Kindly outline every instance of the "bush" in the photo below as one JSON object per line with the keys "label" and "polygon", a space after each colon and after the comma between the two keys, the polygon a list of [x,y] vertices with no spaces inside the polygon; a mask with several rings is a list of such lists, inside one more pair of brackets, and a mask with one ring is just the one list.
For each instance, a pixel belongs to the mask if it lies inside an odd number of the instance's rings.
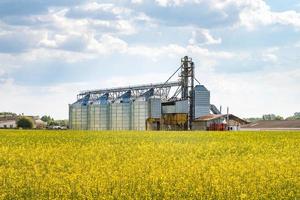
{"label": "bush", "polygon": [[20,117],[22,118],[18,119],[17,124],[18,128],[27,129],[32,129],[33,127],[33,122],[30,118],[26,117]]}

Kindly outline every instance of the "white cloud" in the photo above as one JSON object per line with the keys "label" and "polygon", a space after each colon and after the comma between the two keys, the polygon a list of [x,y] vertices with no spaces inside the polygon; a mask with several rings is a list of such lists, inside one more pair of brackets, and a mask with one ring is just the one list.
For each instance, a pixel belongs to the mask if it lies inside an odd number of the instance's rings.
{"label": "white cloud", "polygon": [[135,4],[139,4],[143,3],[143,0],[131,0],[131,3]]}
{"label": "white cloud", "polygon": [[0,54],[1,52],[8,53],[20,53],[25,51],[28,49],[35,48],[41,38],[41,34],[43,31],[41,32],[33,30],[25,29],[21,30],[20,28],[16,28],[15,30],[6,31],[6,33],[0,34]]}
{"label": "white cloud", "polygon": [[298,42],[296,42],[294,46],[295,47],[297,48],[300,47],[300,41]]}
{"label": "white cloud", "polygon": [[160,57],[175,57],[179,55],[183,55],[186,53],[186,49],[184,47],[174,44],[169,44],[169,45],[157,47],[150,47],[142,45],[140,45],[130,46],[126,52],[128,52],[129,55],[136,55],[148,57],[154,59],[152,60],[156,60]]}
{"label": "white cloud", "polygon": [[211,35],[209,30],[205,29],[198,29],[192,32],[192,36],[189,42],[192,45],[208,45],[221,44],[222,40],[221,38],[215,38]]}
{"label": "white cloud", "polygon": [[288,25],[293,26],[299,29],[300,27],[300,14],[295,11],[291,10],[282,12],[276,12],[271,10],[271,8],[265,1],[261,0],[256,0],[252,1],[246,1],[243,3],[240,2],[240,23],[241,25],[246,27],[251,30],[251,29],[255,29],[257,26],[262,25],[274,25],[278,24],[283,25]]}
{"label": "white cloud", "polygon": [[[226,0],[228,1],[220,0],[156,0],[154,1],[144,1],[146,5],[158,6],[158,12],[154,12],[155,14],[151,17],[157,17],[164,21],[167,24],[173,24],[177,22],[180,26],[187,24],[187,25],[192,24],[199,27],[205,27],[218,26],[225,27],[242,26],[252,30],[259,26],[276,25],[278,24],[292,26],[298,29],[300,28],[300,13],[293,10],[288,10],[280,12],[272,11],[271,7],[263,0]],[[143,9],[147,11],[147,6]],[[138,3],[142,5],[142,2]],[[176,17],[180,15],[180,18]],[[184,13],[184,15],[180,14]]]}
{"label": "white cloud", "polygon": [[[75,6],[74,8],[75,12],[76,10],[79,11],[89,12],[90,15],[92,11],[93,12],[105,12],[113,14],[117,16],[122,15],[127,15],[131,14],[132,11],[130,9],[123,7],[119,7],[113,4],[109,3],[101,3],[93,2],[89,2],[87,3],[79,6]],[[87,14],[87,16],[89,16],[87,12],[83,14]]]}
{"label": "white cloud", "polygon": [[271,53],[263,53],[262,56],[262,60],[266,62],[269,62],[276,63],[277,59],[278,60],[277,56]]}
{"label": "white cloud", "polygon": [[190,46],[187,46],[188,53],[195,54],[197,58],[198,57],[210,57],[216,59],[230,59],[234,58],[235,54],[230,52],[222,51],[211,51],[207,49],[198,47],[199,46],[188,45]]}
{"label": "white cloud", "polygon": [[115,87],[121,87],[128,86],[145,84],[150,83],[148,84],[155,83],[160,83],[165,81],[168,76],[169,78],[170,74],[164,73],[159,73],[152,72],[154,73],[145,74],[141,74],[137,76],[132,76],[134,75],[128,76],[116,76],[108,78],[105,80],[104,80],[102,85],[101,88],[110,87],[114,86]]}
{"label": "white cloud", "polygon": [[128,45],[126,42],[116,37],[110,36],[112,35],[104,34],[106,35],[102,35],[98,40],[95,38],[91,39],[89,44],[88,45],[88,51],[92,53],[103,54],[111,54],[117,52],[124,53],[127,51]]}
{"label": "white cloud", "polygon": [[249,1],[241,0],[230,0],[226,1],[218,0],[214,0],[210,2],[211,6],[222,11],[229,12],[233,8],[238,9],[240,22],[239,21],[240,25],[244,26],[251,30],[256,28],[257,26],[274,25],[278,24],[283,25],[287,25],[295,27],[298,29],[300,28],[300,13],[293,10],[289,10],[281,12],[272,11],[271,7],[263,0],[253,0]]}
{"label": "white cloud", "polygon": [[3,62],[2,64],[9,68],[17,68],[34,62],[52,60],[61,61],[69,63],[75,63],[79,61],[94,59],[102,55],[106,55],[121,54],[127,56],[141,56],[152,60],[157,61],[166,57],[170,59],[176,59],[186,55],[198,58],[209,67],[215,66],[219,61],[231,59],[235,57],[235,54],[231,52],[221,51],[213,51],[194,45],[190,45],[184,46],[176,44],[159,45],[150,47],[142,44],[130,44],[126,42],[118,37],[108,34],[104,34],[98,37],[92,34],[79,33],[75,34],[72,33],[63,35],[57,34],[49,36],[49,34],[45,33],[38,45],[38,48],[34,48],[29,51],[17,54],[0,54],[0,58],[2,58]]}
{"label": "white cloud", "polygon": [[200,59],[202,63],[206,64],[205,68],[208,70],[211,70],[211,67],[215,66],[220,61],[225,59],[225,60],[234,58],[235,54],[230,52],[218,51],[211,51],[205,48],[203,48],[194,45],[182,46],[175,44],[170,44],[166,46],[154,47],[149,47],[141,45],[137,46],[129,46],[127,50],[123,52],[125,52],[129,55],[135,55],[147,57],[153,60],[153,61],[157,61],[160,59],[166,58],[166,57],[170,59],[177,59],[185,55],[188,55],[194,58]]}
{"label": "white cloud", "polygon": [[[136,29],[133,23],[135,23],[127,19],[124,19],[115,13],[122,12],[118,10],[120,9],[115,9],[111,8],[110,13],[112,16],[108,17],[104,17],[92,18],[89,17],[90,12],[88,10],[82,14],[82,16],[75,18],[67,17],[69,11],[71,13],[70,9],[54,10],[49,14],[45,16],[40,16],[40,18],[48,22],[52,26],[62,32],[75,33],[99,32],[106,33],[130,34],[136,33]],[[95,12],[98,13],[97,9]]]}
{"label": "white cloud", "polygon": [[[44,60],[49,59],[60,58],[72,63],[81,59],[87,59],[94,58],[98,55],[107,55],[116,53],[120,53],[130,55],[136,55],[150,57],[154,60],[165,56],[172,58],[180,57],[183,55],[193,55],[199,57],[203,57],[215,59],[231,59],[234,54],[227,52],[209,51],[208,49],[199,47],[196,45],[191,45],[183,46],[175,44],[162,45],[154,47],[150,47],[146,45],[140,44],[131,45],[118,37],[111,34],[103,34],[99,37],[94,35],[94,33],[86,32],[75,33],[73,32],[68,33],[64,32],[56,34],[42,31],[39,36],[40,40],[35,47],[30,51],[25,52],[21,54],[11,55],[6,57],[11,57],[11,61],[15,58],[19,58],[16,60],[34,61],[43,58]],[[210,36],[208,31],[202,31],[208,41],[207,40],[206,44],[218,43],[219,41]],[[73,55],[77,53],[77,57]]]}
{"label": "white cloud", "polygon": [[274,48],[269,48],[264,50],[261,52],[261,56],[263,61],[266,62],[276,63],[278,60],[278,56],[277,58],[276,52],[280,49],[277,47],[272,47]]}
{"label": "white cloud", "polygon": [[[9,25],[0,20],[0,52],[11,53],[17,53],[29,51],[33,49],[43,48],[58,49],[69,51],[84,51],[87,47],[92,48],[90,45],[96,41],[99,43],[106,43],[103,39],[108,35],[112,35],[116,38],[121,35],[128,35],[137,33],[137,24],[144,23],[143,26],[146,25],[153,26],[153,20],[143,13],[134,11],[124,7],[119,7],[112,4],[102,4],[93,2],[80,5],[73,8],[49,8],[49,12],[44,14],[25,16],[36,26],[24,24],[24,26]],[[80,16],[77,17],[67,16],[79,12]],[[103,13],[103,12],[107,13],[96,17],[91,14]],[[107,43],[111,42],[111,38],[107,38],[110,40]],[[102,52],[107,51],[102,48]],[[96,39],[100,37],[101,39]]]}
{"label": "white cloud", "polygon": [[201,0],[155,0],[156,3],[160,6],[166,7],[167,6],[180,6],[184,4],[185,3],[201,3]]}
{"label": "white cloud", "polygon": [[4,75],[5,74],[5,70],[0,68],[0,77]]}

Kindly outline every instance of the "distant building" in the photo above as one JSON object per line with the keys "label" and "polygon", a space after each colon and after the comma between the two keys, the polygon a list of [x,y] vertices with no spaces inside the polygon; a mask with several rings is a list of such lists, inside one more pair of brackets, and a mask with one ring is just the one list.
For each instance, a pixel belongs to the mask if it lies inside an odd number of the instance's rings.
{"label": "distant building", "polygon": [[1,112],[0,115],[0,119],[11,118],[18,116],[17,115],[17,114],[9,112]]}
{"label": "distant building", "polygon": [[16,122],[17,118],[17,115],[14,113],[7,112],[3,112],[1,113],[0,114],[0,128],[5,128],[3,129],[10,128],[16,128],[17,126]]}
{"label": "distant building", "polygon": [[48,124],[40,119],[36,119],[35,121],[34,119],[34,128],[39,129],[45,129],[47,125]]}
{"label": "distant building", "polygon": [[33,122],[33,128],[38,129],[42,129],[46,128],[47,123],[41,120],[40,120],[39,116],[33,116],[17,115],[13,113],[0,113],[0,128],[5,129],[12,129],[17,128],[17,122],[20,117],[26,117],[32,120]]}
{"label": "distant building", "polygon": [[218,131],[226,131],[224,130],[235,131],[240,130],[241,126],[248,123],[248,122],[234,115],[230,114],[211,114],[203,116],[202,116],[198,118],[193,121],[193,130],[200,130],[207,131],[205,130]]}
{"label": "distant building", "polygon": [[0,119],[0,128],[5,128],[3,129],[10,128],[15,128],[17,127],[16,120],[14,119]]}
{"label": "distant building", "polygon": [[300,120],[281,120],[267,121],[263,120],[261,121],[255,122],[245,125],[244,125],[240,128],[243,130],[300,130]]}

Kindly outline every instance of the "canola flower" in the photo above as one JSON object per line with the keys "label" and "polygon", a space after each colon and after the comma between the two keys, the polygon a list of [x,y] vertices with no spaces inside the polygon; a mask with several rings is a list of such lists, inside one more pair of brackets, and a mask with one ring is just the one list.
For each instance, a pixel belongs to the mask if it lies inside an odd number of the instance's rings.
{"label": "canola flower", "polygon": [[300,132],[125,132],[104,131],[100,132],[84,131],[36,131],[0,130],[0,199],[300,199]]}

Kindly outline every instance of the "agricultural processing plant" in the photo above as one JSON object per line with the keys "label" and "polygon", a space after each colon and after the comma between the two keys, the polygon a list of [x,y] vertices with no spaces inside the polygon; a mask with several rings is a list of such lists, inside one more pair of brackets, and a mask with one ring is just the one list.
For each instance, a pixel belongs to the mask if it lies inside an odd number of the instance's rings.
{"label": "agricultural processing plant", "polygon": [[0,0],[0,200],[300,200],[300,0],[48,0]]}
{"label": "agricultural processing plant", "polygon": [[[222,114],[222,107],[218,108],[210,102],[210,92],[203,84],[202,86],[195,76],[195,65],[192,59],[186,56],[181,59],[180,67],[163,83],[103,89],[82,91],[77,96],[77,101],[69,106],[69,121],[70,129],[77,130],[170,130],[213,130],[217,131],[232,130],[240,130],[240,126],[248,122],[229,113],[229,109],[227,109],[227,114]],[[178,73],[178,80],[173,82],[169,81]],[[170,90],[175,87],[175,90]]]}
{"label": "agricultural processing plant", "polygon": [[105,131],[101,132],[85,131],[22,131],[0,130],[0,199],[300,199],[300,147],[300,133],[287,131],[275,132],[156,132],[123,131],[115,132]]}

